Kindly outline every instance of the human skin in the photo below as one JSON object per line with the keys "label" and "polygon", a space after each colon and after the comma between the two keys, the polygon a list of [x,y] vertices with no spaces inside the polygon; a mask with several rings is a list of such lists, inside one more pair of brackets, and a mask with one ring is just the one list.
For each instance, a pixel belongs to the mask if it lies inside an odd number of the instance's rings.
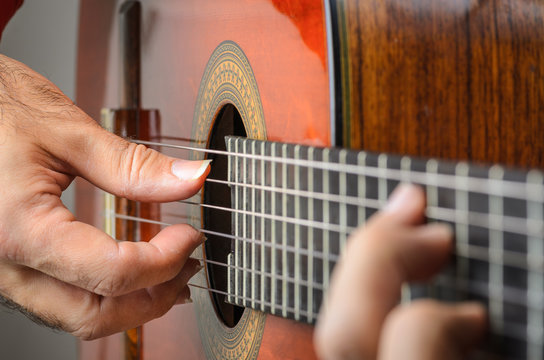
{"label": "human skin", "polygon": [[401,185],[393,194],[386,208],[377,214],[364,226],[351,235],[344,255],[335,269],[326,305],[321,312],[315,332],[314,341],[319,356],[324,359],[419,359],[463,359],[466,352],[480,340],[486,330],[486,314],[482,305],[475,303],[463,303],[456,305],[448,305],[432,300],[420,300],[407,305],[399,305],[401,287],[404,282],[427,280],[447,262],[452,246],[452,232],[446,224],[424,224],[425,197],[421,189],[413,185]]}
{"label": "human skin", "polygon": [[131,200],[159,202],[178,200],[192,196],[202,187],[210,168],[206,162],[177,160],[142,146],[130,143],[102,129],[47,79],[17,61],[0,55],[0,292],[4,303],[21,310],[32,318],[55,328],[59,328],[83,339],[93,339],[134,327],[162,315],[175,304],[187,302],[191,294],[186,282],[202,268],[198,261],[188,257],[206,238],[189,225],[175,225],[164,229],[148,243],[118,242],[98,229],[78,221],[61,202],[60,195],[76,176],[81,176],[105,191]]}

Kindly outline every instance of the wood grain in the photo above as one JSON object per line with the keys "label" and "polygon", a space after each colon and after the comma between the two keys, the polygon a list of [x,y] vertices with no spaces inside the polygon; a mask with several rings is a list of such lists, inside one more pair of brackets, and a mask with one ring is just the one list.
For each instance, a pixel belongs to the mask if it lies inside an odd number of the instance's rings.
{"label": "wood grain", "polygon": [[468,0],[436,1],[432,0],[400,1],[347,0],[336,2],[341,14],[345,16],[347,34],[342,40],[349,57],[344,68],[345,89],[350,91],[344,98],[350,114],[349,123],[345,130],[346,142],[352,147],[375,151],[453,159],[466,159],[478,162],[497,163],[526,167],[544,167],[544,125],[542,119],[544,112],[544,5],[541,1],[521,0],[492,0],[472,1]]}

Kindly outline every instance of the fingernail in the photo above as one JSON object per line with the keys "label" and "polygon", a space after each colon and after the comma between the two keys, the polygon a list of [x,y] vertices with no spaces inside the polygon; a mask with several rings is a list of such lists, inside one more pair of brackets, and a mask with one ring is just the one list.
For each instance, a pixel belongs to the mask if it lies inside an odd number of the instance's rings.
{"label": "fingernail", "polygon": [[192,161],[182,160],[176,160],[173,164],[171,169],[173,174],[181,180],[193,180],[199,178],[206,170],[208,166],[213,160]]}
{"label": "fingernail", "polygon": [[199,242],[202,244],[203,243],[208,239],[205,234],[201,232],[199,235]]}
{"label": "fingernail", "polygon": [[186,304],[193,303],[192,296],[190,292],[191,291],[182,291],[178,296],[175,302],[175,304]]}
{"label": "fingernail", "polygon": [[393,192],[390,197],[387,204],[383,210],[391,212],[396,212],[405,207],[410,200],[414,194],[414,190],[416,189],[415,185],[409,184],[400,184]]}
{"label": "fingernail", "polygon": [[176,304],[180,305],[183,304],[188,304],[193,303],[193,300],[190,298],[178,298],[178,301],[177,299]]}
{"label": "fingernail", "polygon": [[459,314],[467,317],[480,317],[485,316],[486,310],[484,306],[480,303],[476,302],[467,302],[458,305],[457,310]]}

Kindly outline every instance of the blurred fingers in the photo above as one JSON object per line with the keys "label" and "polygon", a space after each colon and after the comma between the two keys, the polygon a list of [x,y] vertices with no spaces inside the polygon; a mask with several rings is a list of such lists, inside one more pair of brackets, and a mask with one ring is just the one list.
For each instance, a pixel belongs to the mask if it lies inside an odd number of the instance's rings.
{"label": "blurred fingers", "polygon": [[447,305],[431,300],[421,300],[409,305],[399,307],[389,315],[385,324],[380,343],[379,356],[380,360],[404,359],[409,360],[432,360],[436,359],[453,360],[466,359],[466,353],[480,341],[485,333],[486,325],[486,314],[485,309],[482,305],[475,303],[464,303],[456,305]]}
{"label": "blurred fingers", "polygon": [[376,357],[381,328],[387,315],[399,302],[401,285],[406,281],[427,278],[437,271],[447,261],[451,244],[451,231],[448,226],[441,224],[415,226],[422,217],[425,202],[422,191],[413,186],[406,186],[396,191],[387,210],[377,214],[362,228],[356,231],[350,238],[343,257],[336,267],[331,282],[327,302],[320,315],[315,335],[316,346],[321,356],[326,359],[347,358],[364,358],[372,359]]}

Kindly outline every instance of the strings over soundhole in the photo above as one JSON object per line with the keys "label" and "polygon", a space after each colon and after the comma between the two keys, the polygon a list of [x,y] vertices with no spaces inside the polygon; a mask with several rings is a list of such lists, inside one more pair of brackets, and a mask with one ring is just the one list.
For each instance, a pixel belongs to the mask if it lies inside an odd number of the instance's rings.
{"label": "strings over soundhole", "polygon": [[[224,295],[228,290],[227,286],[228,280],[228,258],[233,248],[233,242],[229,237],[207,234],[208,240],[205,244],[205,257],[207,261],[208,280],[211,288],[218,291],[210,292],[217,314],[227,326],[232,327],[236,325],[243,313],[243,308],[227,303]],[[203,202],[214,207],[203,207],[203,214],[204,228],[219,234],[232,234],[231,227],[231,214],[223,209],[230,209],[231,203],[230,188],[225,184],[207,181],[204,188]],[[240,116],[234,105],[227,105],[221,109],[215,121],[207,148],[225,151],[225,139],[226,135],[247,136]],[[228,161],[227,156],[221,155],[209,154],[208,158],[213,160],[210,173],[208,178],[227,181]]]}

